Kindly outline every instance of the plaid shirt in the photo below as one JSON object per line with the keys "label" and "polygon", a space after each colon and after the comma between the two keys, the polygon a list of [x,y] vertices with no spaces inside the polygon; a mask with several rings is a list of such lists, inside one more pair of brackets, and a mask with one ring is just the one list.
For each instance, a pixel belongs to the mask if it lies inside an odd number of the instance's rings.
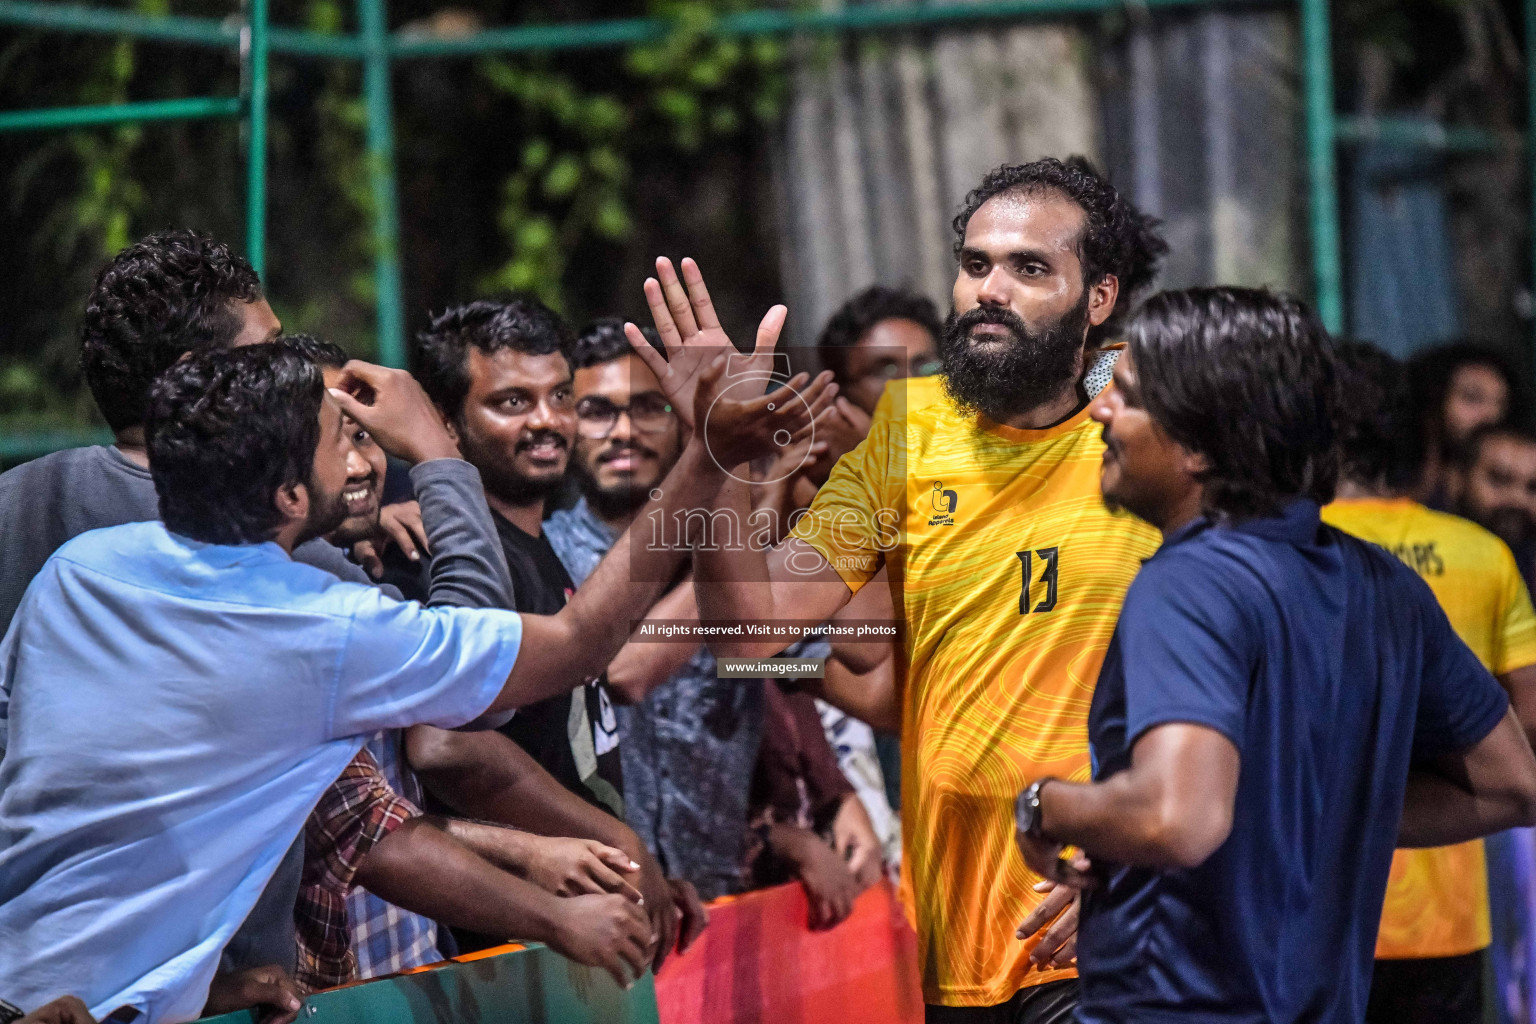
{"label": "plaid shirt", "polygon": [[365,747],[326,791],[306,823],[306,850],[299,900],[295,913],[299,952],[296,979],[304,989],[312,991],[356,980],[358,962],[349,925],[347,896],[359,865],[375,844],[408,820],[421,814],[417,807],[394,793],[372,754]]}
{"label": "plaid shirt", "polygon": [[[352,949],[357,961],[357,979],[364,980],[434,963],[444,959],[437,948],[437,926],[431,919],[399,908],[359,886],[353,887],[347,898],[347,910],[351,926]],[[371,736],[364,749],[373,755],[388,785],[406,801],[420,808],[424,801],[420,784],[405,762],[402,746],[403,734],[396,729]]]}

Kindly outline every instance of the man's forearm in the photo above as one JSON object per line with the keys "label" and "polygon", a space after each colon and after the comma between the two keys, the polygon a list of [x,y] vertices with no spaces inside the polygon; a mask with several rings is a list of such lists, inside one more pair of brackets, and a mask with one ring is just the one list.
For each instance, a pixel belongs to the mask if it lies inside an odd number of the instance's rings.
{"label": "man's forearm", "polygon": [[381,898],[405,909],[455,926],[498,937],[548,941],[553,935],[558,912],[557,897],[492,865],[441,830],[430,819],[417,818],[400,826],[372,849],[357,872],[356,881]]}
{"label": "man's forearm", "polygon": [[1185,815],[1165,802],[1159,786],[1136,778],[1134,769],[1118,773],[1101,783],[1081,784],[1053,780],[1041,788],[1041,817],[1045,833],[1051,840],[1079,847],[1092,859],[1162,868],[1194,867],[1203,862],[1220,842],[1213,842],[1208,824]]}
{"label": "man's forearm", "polygon": [[480,474],[474,466],[460,459],[439,459],[414,465],[410,472],[431,552],[428,605],[441,606],[510,608],[514,606],[510,577],[503,547],[486,502]]}
{"label": "man's forearm", "polygon": [[531,833],[512,826],[441,816],[428,816],[429,821],[472,852],[499,868],[509,871],[522,877],[526,873],[532,858]]}
{"label": "man's forearm", "polygon": [[[626,702],[634,703],[643,699],[651,690],[665,682],[687,665],[698,648],[694,642],[656,642],[635,640],[633,635],[606,669],[609,688]],[[647,620],[672,621],[697,621],[697,609],[691,580],[685,580],[649,609]]]}
{"label": "man's forearm", "polygon": [[523,616],[523,637],[518,655],[503,691],[488,711],[494,713],[528,704],[570,689],[600,674],[623,647],[636,623],[661,595],[688,553],[687,543],[650,544],[651,523],[657,519],[668,524],[687,511],[708,508],[725,474],[711,460],[702,443],[693,440],[646,506],[563,609],[554,616]]}
{"label": "man's forearm", "polygon": [[418,726],[408,733],[408,752],[411,763],[424,785],[439,799],[464,817],[490,821],[544,835],[593,839],[615,847],[634,857],[644,849],[637,836],[625,823],[568,791],[517,743],[496,731],[454,732]]}
{"label": "man's forearm", "polygon": [[820,680],[804,680],[804,690],[876,729],[891,731],[900,731],[902,714],[896,692],[894,659],[888,657],[866,672],[859,672],[839,658],[835,644],[833,654],[826,660],[824,677]]}
{"label": "man's forearm", "polygon": [[1416,769],[1410,772],[1405,793],[1404,812],[1399,828],[1397,846],[1411,848],[1435,847],[1455,844],[1521,825],[1517,808],[1504,799],[1475,794],[1431,770]]}
{"label": "man's forearm", "polygon": [[1442,756],[1432,765],[1419,766],[1410,771],[1399,832],[1399,847],[1428,847],[1452,844],[1510,828],[1536,823],[1536,762],[1514,707],[1510,707],[1496,726],[1484,738],[1468,750]]}
{"label": "man's forearm", "polygon": [[[738,526],[741,543],[700,545],[693,551],[695,594],[701,620],[728,621],[771,618],[774,610],[774,597],[769,575],[768,552],[746,543],[752,532],[749,527],[752,510],[749,485],[733,476],[720,487],[713,504],[713,510]],[[744,476],[744,468],[736,471],[738,476]]]}
{"label": "man's forearm", "polygon": [[[703,621],[726,622],[763,622],[775,618],[775,604],[766,550],[753,550],[752,545],[744,542],[736,545],[700,545],[693,551],[694,585],[699,617]],[[749,518],[752,513],[749,487],[742,480],[731,478],[721,487],[713,503],[716,512],[729,516],[729,521],[740,525],[743,542],[750,537]],[[720,657],[768,657],[776,654],[783,643],[755,642],[738,638],[721,638],[709,640],[710,651]],[[738,476],[745,476],[744,469],[736,471]]]}

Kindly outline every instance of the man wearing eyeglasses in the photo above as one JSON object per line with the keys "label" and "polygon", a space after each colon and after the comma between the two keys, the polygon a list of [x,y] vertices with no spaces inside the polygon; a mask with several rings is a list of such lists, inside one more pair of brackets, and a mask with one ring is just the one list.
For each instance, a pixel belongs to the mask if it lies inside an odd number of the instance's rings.
{"label": "man wearing eyeglasses", "polygon": [[[635,705],[620,709],[626,818],[671,875],[689,879],[706,900],[738,891],[747,815],[747,789],[762,733],[762,686],[717,680],[713,659],[695,644],[630,644],[609,667],[607,681],[618,701]],[[567,351],[574,371],[576,439],[570,464],[583,496],[574,508],[554,513],[544,525],[547,539],[579,586],[674,464],[681,450],[683,427],[651,371],[635,356],[625,338],[622,321],[609,318],[582,330]],[[693,611],[680,608],[671,614],[660,607],[651,614],[665,618],[693,617]],[[680,741],[694,770],[684,770],[673,746]],[[658,681],[665,681],[653,701],[644,699]],[[676,799],[690,788],[704,799]]]}
{"label": "man wearing eyeglasses", "polygon": [[[544,531],[544,510],[562,486],[578,426],[571,366],[565,353],[573,338],[563,319],[534,299],[516,298],[509,301],[474,301],[440,313],[418,340],[418,377],[457,441],[464,458],[478,469],[510,572],[515,610],[527,614],[553,614],[565,605],[575,586]],[[431,793],[461,815],[501,821],[531,830],[598,840],[630,854],[637,866],[636,882],[657,934],[656,968],[670,951],[679,926],[684,948],[703,926],[704,912],[691,885],[663,877],[659,864],[625,822],[618,724],[605,680],[598,677],[562,695],[523,708],[497,732],[455,733],[427,728],[414,730],[407,741],[411,760]],[[555,802],[547,786],[517,785],[528,774],[505,742],[508,737],[586,806]],[[677,461],[685,436],[674,427],[665,470]],[[632,413],[645,421],[675,420],[667,408]],[[492,937],[460,935],[461,944],[478,948],[492,943]],[[664,469],[646,482],[641,499],[664,478]]]}
{"label": "man wearing eyeglasses", "polygon": [[[606,681],[618,702],[626,818],[671,876],[691,882],[706,900],[750,888],[749,850],[764,857],[759,866],[799,878],[807,889],[813,927],[831,927],[845,918],[853,897],[880,875],[879,843],[856,793],[849,788],[819,727],[799,744],[820,744],[820,756],[798,757],[806,748],[791,741],[808,791],[826,795],[821,810],[832,816],[833,845],[797,822],[775,821],[747,831],[755,763],[772,732],[770,698],[761,679],[720,679],[714,657],[696,641],[632,642],[609,664]],[[574,508],[554,513],[544,524],[544,534],[579,586],[636,516],[681,453],[683,427],[656,377],[629,345],[621,320],[605,318],[582,330],[566,352],[574,370],[576,439],[570,463],[584,495]],[[649,619],[692,620],[698,616],[691,585],[685,582],[652,608]],[[857,861],[844,860],[843,850],[862,851]],[[650,331],[646,339],[661,353],[660,338]]]}

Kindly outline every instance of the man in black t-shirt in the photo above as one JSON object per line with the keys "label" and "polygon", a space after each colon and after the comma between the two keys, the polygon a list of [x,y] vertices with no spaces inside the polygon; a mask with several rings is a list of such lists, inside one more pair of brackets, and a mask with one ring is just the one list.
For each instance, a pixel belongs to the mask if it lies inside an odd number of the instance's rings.
{"label": "man in black t-shirt", "polygon": [[[420,339],[418,378],[443,414],[465,458],[479,469],[511,574],[515,609],[524,613],[547,614],[560,610],[575,588],[541,528],[546,506],[560,490],[575,436],[572,371],[563,352],[570,333],[557,315],[533,299],[517,299],[507,302],[475,301],[440,314]],[[558,811],[561,832],[596,839],[625,849],[642,866],[638,882],[658,933],[657,967],[669,951],[678,926],[684,948],[703,926],[704,912],[690,883],[663,879],[654,858],[624,822],[617,721],[603,680],[573,677],[571,694],[522,708],[500,729],[569,790],[607,813],[605,822],[572,819],[566,810]],[[499,736],[420,730],[413,739],[413,761],[430,790],[461,813],[502,821],[511,809],[517,826],[539,828],[523,816],[529,809],[499,796],[498,787],[481,773],[455,772],[449,766],[473,760],[484,765]]]}
{"label": "man in black t-shirt", "polygon": [[[502,729],[572,791],[622,818],[623,806],[618,725],[604,678],[599,677],[574,690],[569,698],[555,698],[521,709]],[[542,531],[534,536],[498,512],[493,512],[512,576],[516,611],[548,615],[558,611],[574,590],[574,584]]]}
{"label": "man in black t-shirt", "polygon": [[[554,614],[564,607],[575,586],[541,529],[545,506],[561,485],[575,434],[572,372],[562,350],[568,331],[555,313],[532,301],[519,300],[508,303],[474,302],[442,314],[422,337],[422,380],[428,392],[445,412],[467,460],[479,468],[510,572],[515,610],[532,614]],[[621,818],[623,814],[616,722],[602,680],[573,679],[573,693],[522,708],[501,728],[568,789]]]}

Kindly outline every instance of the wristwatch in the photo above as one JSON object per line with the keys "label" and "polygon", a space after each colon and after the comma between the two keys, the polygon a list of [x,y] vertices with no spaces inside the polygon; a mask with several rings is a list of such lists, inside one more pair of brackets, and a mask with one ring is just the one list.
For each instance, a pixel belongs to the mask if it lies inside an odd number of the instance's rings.
{"label": "wristwatch", "polygon": [[1051,781],[1055,781],[1054,777],[1046,776],[1037,780],[1024,790],[1016,800],[1015,811],[1015,823],[1018,831],[1034,839],[1046,840],[1043,830],[1040,793],[1044,784]]}

